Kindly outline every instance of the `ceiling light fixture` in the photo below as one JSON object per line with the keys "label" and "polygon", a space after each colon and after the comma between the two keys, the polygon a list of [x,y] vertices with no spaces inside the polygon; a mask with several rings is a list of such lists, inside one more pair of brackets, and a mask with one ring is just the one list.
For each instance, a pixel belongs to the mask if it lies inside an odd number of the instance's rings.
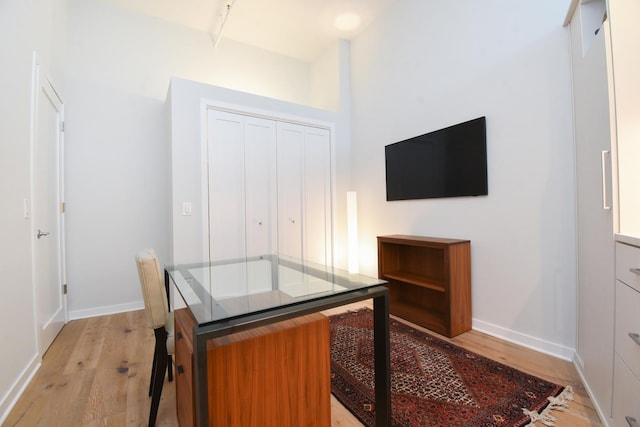
{"label": "ceiling light fixture", "polygon": [[334,19],[334,26],[338,29],[342,31],[352,31],[358,28],[361,24],[361,18],[358,14],[351,12],[347,12],[339,15]]}
{"label": "ceiling light fixture", "polygon": [[213,41],[214,49],[217,47],[222,37],[223,31],[226,24],[227,20],[231,13],[233,7],[236,1],[237,0],[231,0],[226,2],[225,6],[221,15],[222,19],[221,22],[220,27],[216,35],[214,36]]}

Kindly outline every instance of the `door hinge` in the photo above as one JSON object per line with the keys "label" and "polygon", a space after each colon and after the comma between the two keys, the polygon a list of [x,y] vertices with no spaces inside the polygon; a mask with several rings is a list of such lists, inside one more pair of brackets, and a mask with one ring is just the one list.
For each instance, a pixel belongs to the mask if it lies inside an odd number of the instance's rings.
{"label": "door hinge", "polygon": [[61,202],[60,207],[60,211],[61,213],[65,213],[65,202]]}
{"label": "door hinge", "polygon": [[61,121],[60,124],[60,131],[63,132],[64,132],[65,128],[64,130],[65,126],[65,122],[63,121]]}
{"label": "door hinge", "polygon": [[66,295],[67,293],[67,284],[63,284],[63,294]]}

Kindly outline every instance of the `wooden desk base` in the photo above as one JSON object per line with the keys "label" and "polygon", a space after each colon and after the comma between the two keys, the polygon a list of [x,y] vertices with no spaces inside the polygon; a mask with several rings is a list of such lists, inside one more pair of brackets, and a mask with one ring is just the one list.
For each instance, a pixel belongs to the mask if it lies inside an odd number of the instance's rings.
{"label": "wooden desk base", "polygon": [[[207,344],[209,420],[210,426],[239,427],[301,427],[306,426],[329,427],[331,423],[330,402],[330,354],[329,319],[317,313],[211,340]],[[190,317],[189,311],[177,310],[176,315],[176,332],[180,331],[184,314]],[[179,352],[176,356],[176,365],[180,366],[192,360],[179,360]],[[177,403],[184,402],[178,388]],[[184,404],[193,408],[190,398]],[[178,407],[178,414],[186,411]]]}

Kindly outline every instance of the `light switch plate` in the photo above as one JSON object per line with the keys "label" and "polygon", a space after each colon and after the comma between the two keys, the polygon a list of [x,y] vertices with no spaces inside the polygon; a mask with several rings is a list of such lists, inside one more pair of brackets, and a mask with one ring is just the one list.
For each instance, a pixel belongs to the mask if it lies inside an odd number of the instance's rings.
{"label": "light switch plate", "polygon": [[191,216],[192,212],[192,203],[190,202],[183,202],[182,211],[182,215],[185,216]]}

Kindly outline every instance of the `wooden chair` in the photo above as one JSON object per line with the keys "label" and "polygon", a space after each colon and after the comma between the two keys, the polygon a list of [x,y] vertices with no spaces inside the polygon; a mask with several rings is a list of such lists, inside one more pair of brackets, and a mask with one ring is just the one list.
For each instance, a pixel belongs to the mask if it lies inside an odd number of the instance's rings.
{"label": "wooden chair", "polygon": [[149,419],[149,426],[154,427],[166,371],[168,370],[169,381],[173,381],[172,366],[172,356],[174,352],[174,325],[173,312],[169,312],[169,307],[166,289],[164,285],[164,276],[154,249],[144,249],[135,256],[144,301],[145,309],[149,323],[155,334],[155,349],[149,390],[149,394],[152,398]]}

